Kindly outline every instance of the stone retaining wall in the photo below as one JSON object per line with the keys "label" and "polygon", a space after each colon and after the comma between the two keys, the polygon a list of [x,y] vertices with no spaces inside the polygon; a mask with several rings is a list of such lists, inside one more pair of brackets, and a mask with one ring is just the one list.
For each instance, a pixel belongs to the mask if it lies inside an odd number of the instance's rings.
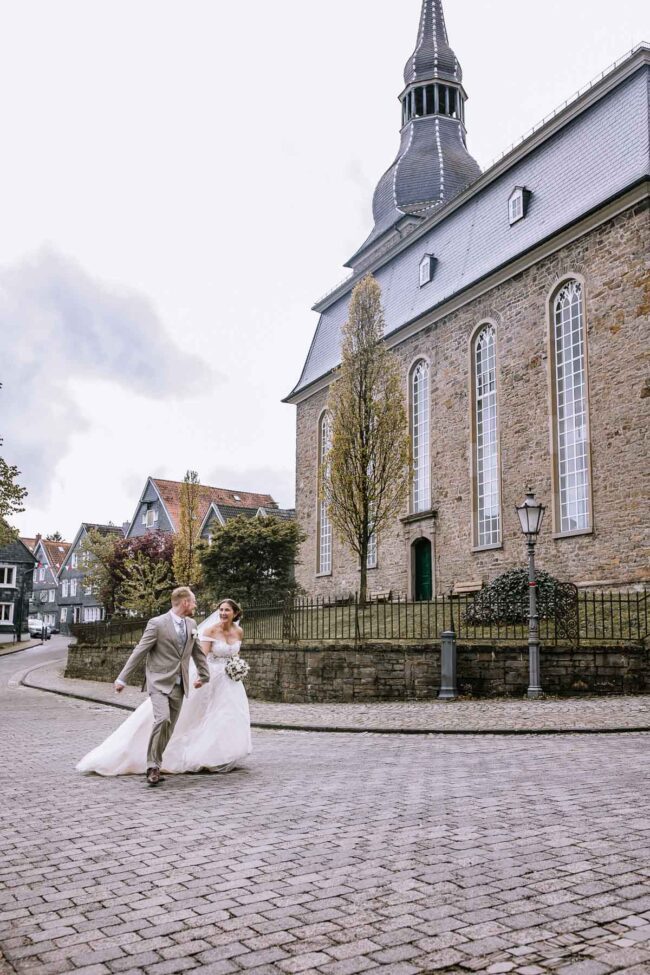
{"label": "stone retaining wall", "polygon": [[[289,647],[269,644],[246,644],[243,655],[252,667],[246,685],[249,696],[262,700],[292,703],[323,702],[429,700],[437,698],[440,676],[440,648],[439,644],[398,646],[382,644]],[[612,648],[542,649],[542,686],[549,695],[650,693],[650,650],[634,646]],[[458,683],[461,694],[477,697],[524,696],[528,685],[528,647],[491,647],[483,645],[460,645],[458,649]],[[105,681],[114,680],[131,652],[131,647],[104,647],[73,645],[69,647],[66,677]],[[143,672],[134,674],[131,684],[141,684]]]}

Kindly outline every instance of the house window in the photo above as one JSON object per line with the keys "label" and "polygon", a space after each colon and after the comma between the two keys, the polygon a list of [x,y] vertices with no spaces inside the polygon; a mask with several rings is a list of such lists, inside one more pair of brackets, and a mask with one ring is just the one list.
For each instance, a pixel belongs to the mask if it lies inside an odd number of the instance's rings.
{"label": "house window", "polygon": [[16,582],[16,566],[0,565],[0,586],[6,588],[15,588]]}
{"label": "house window", "polygon": [[62,623],[66,623],[67,621],[67,610],[64,606],[64,608],[61,608],[60,617],[60,622]]}
{"label": "house window", "polygon": [[474,452],[475,477],[474,481],[475,499],[475,544],[479,547],[498,545],[501,540],[500,479],[498,447],[496,375],[496,338],[493,326],[487,325],[480,330],[475,342],[474,353]]}
{"label": "house window", "polygon": [[78,580],[74,578],[70,580],[70,597],[77,597],[77,592]]}
{"label": "house window", "polygon": [[14,603],[0,603],[0,623],[12,623],[13,621]]}
{"label": "house window", "polygon": [[55,590],[50,589],[48,595],[48,601],[52,603],[55,602],[56,592],[56,590]]}
{"label": "house window", "polygon": [[102,617],[102,611],[101,607],[86,607],[83,612],[83,620],[85,623],[90,622],[96,622],[101,621]]}
{"label": "house window", "polygon": [[88,596],[92,596],[93,593],[93,589],[92,585],[86,585],[83,587],[83,591],[84,595]]}
{"label": "house window", "polygon": [[72,569],[77,569],[78,567],[78,557],[77,553],[74,553],[71,557],[70,561],[70,565]]}
{"label": "house window", "polygon": [[557,467],[555,472],[556,518],[556,531],[563,533],[590,529],[589,440],[584,310],[582,285],[575,279],[563,285],[553,301],[553,369],[554,433]]}
{"label": "house window", "polygon": [[429,440],[430,418],[429,365],[421,359],[415,366],[411,374],[411,415],[410,420],[413,456],[413,476],[411,505],[413,513],[430,510],[431,504],[430,477],[430,444]]}
{"label": "house window", "polygon": [[326,411],[321,418],[319,429],[319,470],[318,474],[319,490],[318,513],[318,553],[317,562],[319,575],[332,574],[332,527],[327,508],[327,502],[325,498],[320,496],[327,476],[328,456],[331,445],[331,415]]}
{"label": "house window", "polygon": [[36,581],[43,582],[45,579],[46,570],[45,567],[42,567],[37,570],[36,575]]}
{"label": "house window", "polygon": [[149,505],[147,509],[143,514],[142,519],[143,524],[148,528],[154,527],[158,520],[158,510],[151,505]]}
{"label": "house window", "polygon": [[63,580],[61,587],[62,593],[62,598],[67,598],[69,594],[69,580]]}

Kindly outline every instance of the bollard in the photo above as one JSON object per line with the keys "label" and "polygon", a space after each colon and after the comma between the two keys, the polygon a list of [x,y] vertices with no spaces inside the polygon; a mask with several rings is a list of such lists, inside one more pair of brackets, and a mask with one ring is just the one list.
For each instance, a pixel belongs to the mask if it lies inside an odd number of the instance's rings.
{"label": "bollard", "polygon": [[455,700],[458,696],[456,672],[457,666],[457,660],[456,637],[454,630],[447,630],[442,633],[441,644],[441,681],[438,699],[448,701]]}

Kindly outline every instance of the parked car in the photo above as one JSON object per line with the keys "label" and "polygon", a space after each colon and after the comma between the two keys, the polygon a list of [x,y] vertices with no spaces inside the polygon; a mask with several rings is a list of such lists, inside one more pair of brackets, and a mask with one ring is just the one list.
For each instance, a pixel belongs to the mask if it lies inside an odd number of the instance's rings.
{"label": "parked car", "polygon": [[42,640],[46,640],[50,638],[51,632],[51,628],[38,618],[28,618],[28,626],[29,634],[31,638],[41,637]]}

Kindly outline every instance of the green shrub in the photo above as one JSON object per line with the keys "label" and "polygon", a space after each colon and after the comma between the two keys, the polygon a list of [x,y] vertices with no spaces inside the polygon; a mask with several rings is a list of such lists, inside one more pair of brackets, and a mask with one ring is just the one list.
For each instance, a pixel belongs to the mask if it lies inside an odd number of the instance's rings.
{"label": "green shrub", "polygon": [[[521,624],[527,623],[529,607],[529,590],[528,571],[524,569],[514,569],[501,574],[488,586],[479,592],[468,607],[465,616],[465,621],[471,625]],[[540,618],[554,617],[567,600],[566,585],[545,572],[541,571],[536,574],[537,582],[537,600],[538,614]]]}

